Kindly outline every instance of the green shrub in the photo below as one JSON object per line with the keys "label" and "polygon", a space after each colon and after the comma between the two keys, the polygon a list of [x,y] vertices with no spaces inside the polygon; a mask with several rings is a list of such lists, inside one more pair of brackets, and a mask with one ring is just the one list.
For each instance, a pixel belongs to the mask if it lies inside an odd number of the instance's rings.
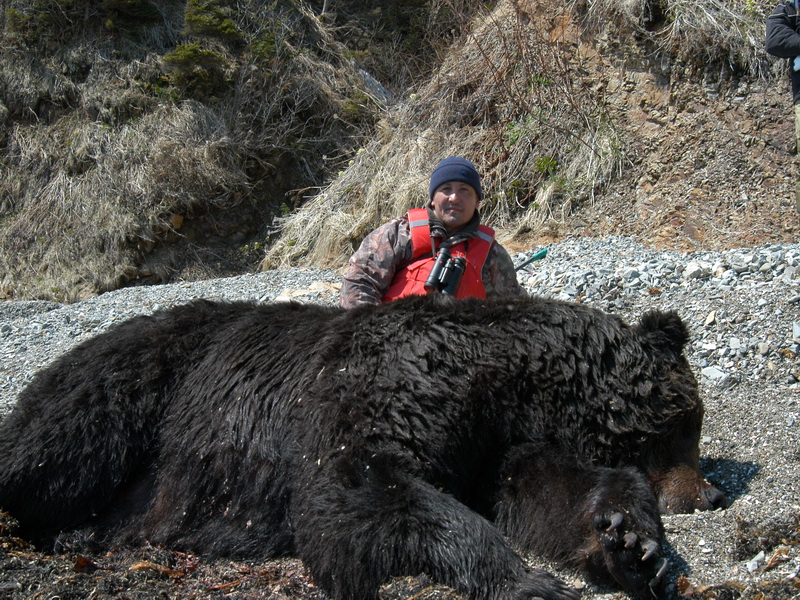
{"label": "green shrub", "polygon": [[556,173],[558,169],[558,164],[556,160],[549,156],[542,156],[536,159],[535,164],[536,170],[551,179]]}
{"label": "green shrub", "polygon": [[259,62],[267,62],[276,57],[277,51],[277,46],[274,36],[270,34],[263,34],[260,38],[251,42],[250,47],[253,58]]}
{"label": "green shrub", "polygon": [[28,43],[37,43],[44,37],[50,37],[44,34],[54,34],[58,35],[68,28],[75,9],[75,0],[36,0],[27,5],[22,4],[17,8],[11,7],[6,10],[6,28],[8,32],[20,35],[23,40]]}
{"label": "green shrub", "polygon": [[14,8],[9,8],[6,12],[6,27],[9,32],[16,33],[25,33],[31,29],[33,19],[32,16]]}
{"label": "green shrub", "polygon": [[220,94],[227,85],[224,74],[227,62],[221,54],[212,50],[204,48],[197,42],[188,44],[180,44],[171,52],[164,56],[164,61],[173,68],[169,75],[170,81],[181,90],[186,96],[199,99],[206,99]]}
{"label": "green shrub", "polygon": [[16,36],[30,46],[55,41],[66,43],[71,40],[79,40],[105,29],[106,31],[139,32],[161,22],[164,17],[157,7],[156,0],[34,0],[27,2],[20,0],[11,0],[13,5],[5,10],[6,17],[4,33]]}
{"label": "green shrub", "polygon": [[188,0],[185,11],[185,20],[188,33],[195,35],[203,35],[218,38],[229,42],[238,43],[243,42],[243,35],[234,22],[220,4],[218,0]]}
{"label": "green shrub", "polygon": [[342,111],[342,118],[349,123],[358,123],[370,119],[372,115],[372,111],[369,108],[373,103],[367,94],[359,90],[353,90],[350,95],[341,107]]}

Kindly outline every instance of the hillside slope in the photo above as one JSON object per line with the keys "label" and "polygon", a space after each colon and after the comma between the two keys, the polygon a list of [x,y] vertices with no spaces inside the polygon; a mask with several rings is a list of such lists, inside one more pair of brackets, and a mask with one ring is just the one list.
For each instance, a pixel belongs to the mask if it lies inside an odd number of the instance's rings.
{"label": "hillside slope", "polygon": [[[303,189],[323,184],[357,148],[389,94],[354,58],[358,54],[336,38],[366,36],[394,18],[365,20],[361,29],[351,25],[352,36],[324,23],[316,7],[300,1],[277,2],[210,0],[10,0],[0,3],[0,297],[72,300],[122,286],[224,274],[255,267],[275,215],[292,211]],[[402,85],[414,56],[395,61],[394,85]],[[419,0],[408,0],[392,10],[401,16],[420,7]],[[380,67],[380,52],[362,62]],[[431,48],[420,35],[419,52]],[[386,33],[386,46],[395,37]]]}
{"label": "hillside slope", "polygon": [[575,235],[632,235],[653,246],[686,250],[757,245],[798,240],[800,221],[794,206],[794,154],[790,99],[784,65],[763,53],[764,18],[772,5],[704,0],[689,6],[683,2],[608,2],[597,3],[501,2],[470,24],[471,29],[453,46],[439,71],[384,121],[382,132],[341,177],[287,220],[282,240],[269,252],[265,265],[309,263],[337,266],[372,226],[424,201],[425,178],[440,156],[459,153],[475,159],[486,174],[488,195],[482,211],[493,224],[502,226],[509,247],[518,248]]}
{"label": "hillside slope", "polygon": [[626,234],[658,247],[683,249],[747,246],[797,240],[800,225],[793,204],[794,148],[785,66],[763,53],[764,20],[772,0],[602,0],[470,2],[466,0],[404,0],[382,9],[362,0],[329,2],[334,12],[321,14],[323,2],[91,0],[7,0],[0,10],[0,296],[15,299],[38,298],[70,301],[124,286],[213,277],[284,265],[342,266],[363,235],[381,222],[423,202],[430,169],[443,155],[460,154],[471,157],[485,174],[484,216],[513,250],[569,236]]}
{"label": "hillside slope", "polygon": [[[796,242],[800,237],[800,216],[794,203],[796,167],[793,126],[787,80],[732,80],[721,82],[677,79],[662,87],[651,73],[633,92],[615,95],[614,103],[630,143],[630,162],[621,175],[601,196],[556,231],[571,235],[598,235],[622,233],[635,236],[655,247],[685,250],[733,248],[764,245],[776,242]],[[641,76],[629,72],[620,83],[623,87]]]}

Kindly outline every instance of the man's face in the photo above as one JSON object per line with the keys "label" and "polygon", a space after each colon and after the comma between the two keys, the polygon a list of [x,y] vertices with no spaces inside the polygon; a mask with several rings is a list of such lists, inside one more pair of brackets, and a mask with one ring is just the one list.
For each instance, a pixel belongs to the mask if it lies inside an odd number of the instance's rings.
{"label": "man's face", "polygon": [[479,204],[479,198],[474,188],[466,183],[455,181],[451,181],[443,184],[436,189],[431,202],[436,215],[443,223],[449,234],[453,233],[468,223],[472,218]]}

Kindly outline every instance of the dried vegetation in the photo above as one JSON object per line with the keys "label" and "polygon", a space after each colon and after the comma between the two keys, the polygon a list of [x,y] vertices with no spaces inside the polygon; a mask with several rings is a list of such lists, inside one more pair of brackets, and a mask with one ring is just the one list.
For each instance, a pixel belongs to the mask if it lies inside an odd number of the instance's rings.
{"label": "dried vegetation", "polygon": [[[763,53],[764,19],[771,6],[768,2],[749,0],[602,0],[574,0],[565,4],[522,0],[503,0],[485,5],[475,14],[459,13],[459,35],[443,56],[441,67],[412,89],[377,125],[375,134],[335,180],[284,221],[281,238],[269,250],[263,267],[303,263],[339,267],[372,227],[425,202],[426,180],[433,165],[444,155],[461,154],[476,160],[485,175],[487,193],[483,208],[484,218],[514,237],[546,229],[549,221],[563,222],[579,208],[592,204],[637,158],[630,145],[634,141],[611,104],[609,89],[596,79],[603,60],[644,72],[665,69],[676,77],[701,78],[709,64],[714,64],[722,79],[773,77],[775,68]],[[603,49],[608,57],[597,57]]]}
{"label": "dried vegetation", "polygon": [[763,53],[764,18],[772,4],[766,0],[574,0],[568,2],[433,0],[405,0],[380,9],[363,0],[344,0],[322,2],[235,0],[4,0],[0,9],[0,295],[11,298],[48,298],[68,301],[124,285],[223,275],[251,268],[303,264],[340,267],[367,231],[423,201],[431,165],[447,154],[469,155],[485,174],[484,216],[508,236],[537,235],[596,203],[615,183],[630,187],[631,166],[641,163],[636,133],[625,129],[625,109],[615,105],[613,91],[597,74],[609,66],[673,81],[704,80],[713,69],[715,94],[730,81],[772,78],[782,73]]}
{"label": "dried vegetation", "polygon": [[70,300],[128,284],[167,280],[182,268],[181,260],[167,249],[181,241],[184,264],[217,240],[235,256],[249,238],[264,239],[273,215],[294,208],[286,192],[322,182],[331,166],[350,154],[370,129],[380,102],[348,50],[303,2],[195,0],[166,2],[98,0],[4,1],[0,21],[0,292],[7,297]]}

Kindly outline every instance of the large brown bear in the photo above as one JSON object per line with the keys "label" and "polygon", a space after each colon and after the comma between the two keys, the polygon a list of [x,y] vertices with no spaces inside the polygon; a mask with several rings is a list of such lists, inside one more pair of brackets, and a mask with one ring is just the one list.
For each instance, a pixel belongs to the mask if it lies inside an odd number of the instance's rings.
{"label": "large brown bear", "polygon": [[347,311],[310,305],[198,302],[130,320],[80,345],[37,374],[0,427],[0,505],[19,520],[23,532],[40,538],[89,524],[117,542],[147,541],[209,554],[263,557],[292,553],[304,559],[319,586],[337,600],[377,598],[378,587],[392,575],[423,573],[476,599],[574,599],[577,593],[546,572],[527,568],[512,546],[574,564],[635,594],[659,594],[667,564],[661,554],[662,528],[658,511],[689,511],[723,506],[726,499],[699,474],[698,448],[703,412],[695,378],[681,352],[688,334],[676,314],[652,312],[635,325],[581,305],[532,298],[457,301],[440,296],[411,298],[380,307]]}

